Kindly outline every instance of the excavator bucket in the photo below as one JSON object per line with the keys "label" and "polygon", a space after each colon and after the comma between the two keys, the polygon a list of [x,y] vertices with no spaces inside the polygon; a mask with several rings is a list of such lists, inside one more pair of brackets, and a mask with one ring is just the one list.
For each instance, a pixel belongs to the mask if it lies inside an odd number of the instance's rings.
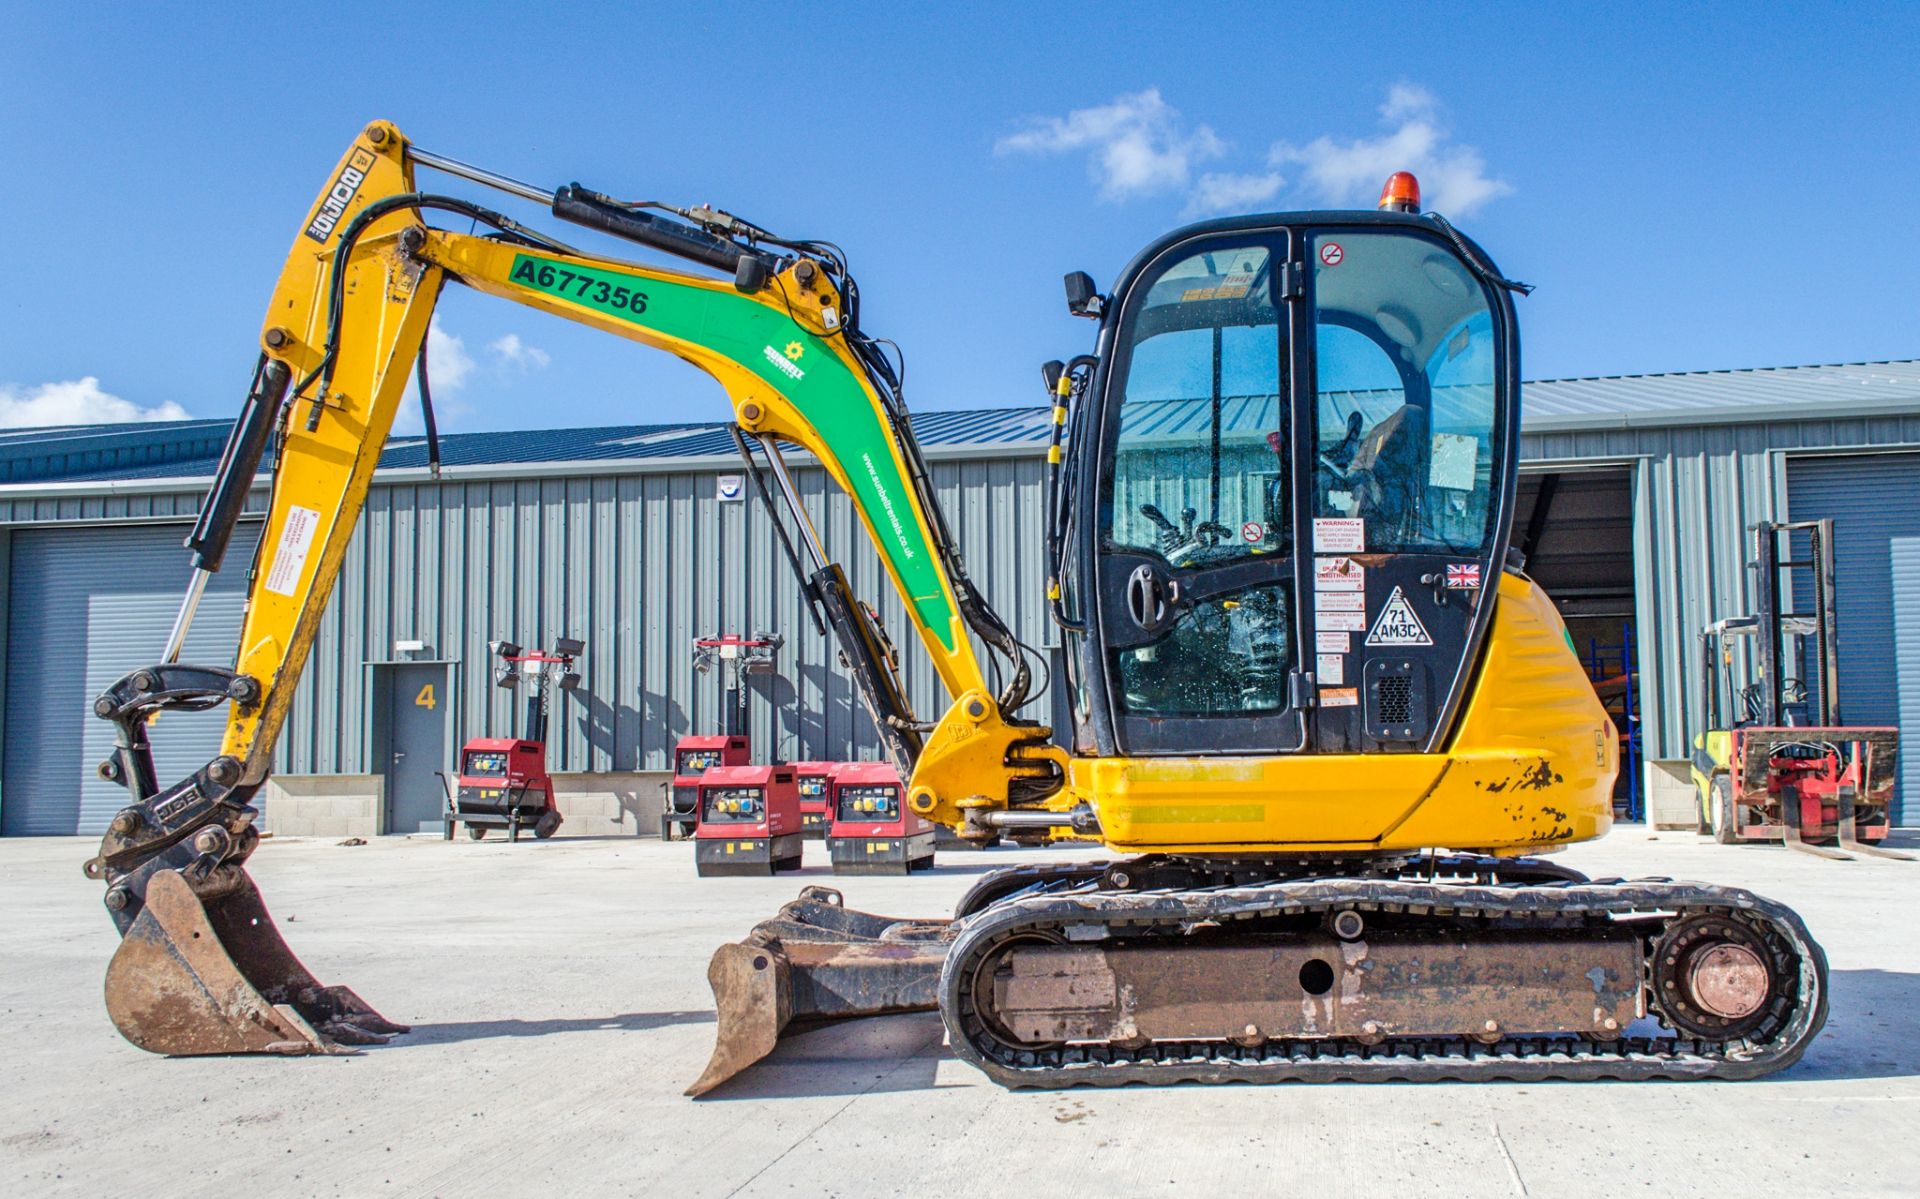
{"label": "excavator bucket", "polygon": [[768,1055],[784,1035],[793,1035],[844,1019],[937,1009],[940,973],[952,935],[950,920],[900,920],[847,909],[840,891],[811,885],[772,918],[757,925],[743,941],[720,946],[707,969],[717,1009],[717,1040],[706,1070],[684,1093],[702,1096]]}
{"label": "excavator bucket", "polygon": [[348,988],[321,986],[286,945],[244,869],[226,866],[214,886],[201,885],[205,900],[179,870],[158,870],[147,881],[144,906],[128,928],[107,970],[105,1001],[114,1024],[131,1043],[152,1052],[169,1055],[354,1053],[359,1045],[380,1043],[409,1028],[384,1019]]}

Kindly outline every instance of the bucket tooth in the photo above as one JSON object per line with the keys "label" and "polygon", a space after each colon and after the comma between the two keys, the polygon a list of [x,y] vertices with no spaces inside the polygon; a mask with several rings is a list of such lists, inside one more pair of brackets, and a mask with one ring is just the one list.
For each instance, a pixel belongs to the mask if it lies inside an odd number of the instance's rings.
{"label": "bucket tooth", "polygon": [[241,871],[235,884],[220,897],[203,902],[179,870],[158,870],[147,879],[144,907],[128,929],[107,970],[105,1002],[115,1026],[132,1043],[151,1052],[170,1055],[353,1053],[355,1045],[378,1043],[407,1027],[387,1021],[348,988],[321,986],[285,944],[250,879]]}
{"label": "bucket tooth", "polygon": [[811,886],[742,941],[718,947],[707,972],[717,1009],[716,1042],[708,1066],[685,1093],[701,1097],[770,1054],[784,1034],[817,1028],[823,1023],[869,1016],[937,1009],[940,973],[952,935],[947,921],[901,921],[843,908],[838,892]]}

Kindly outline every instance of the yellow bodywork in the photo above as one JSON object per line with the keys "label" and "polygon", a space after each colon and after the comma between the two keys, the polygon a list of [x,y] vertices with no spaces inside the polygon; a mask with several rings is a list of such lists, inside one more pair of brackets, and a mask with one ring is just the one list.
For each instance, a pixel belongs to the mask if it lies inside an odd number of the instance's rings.
{"label": "yellow bodywork", "polygon": [[[1516,852],[1600,836],[1609,827],[1616,751],[1612,727],[1570,649],[1557,613],[1537,587],[1516,575],[1501,576],[1491,633],[1452,743],[1443,753],[1073,760],[1046,741],[1047,729],[1010,723],[997,708],[959,617],[936,629],[915,614],[930,596],[880,554],[953,703],[926,740],[908,789],[913,808],[936,822],[960,829],[970,809],[1007,807],[1010,780],[1048,761],[1066,769],[1067,785],[1043,803],[1052,812],[1091,802],[1110,845],[1119,850],[1215,853],[1406,849],[1434,846]],[[294,242],[262,328],[262,350],[301,382],[287,404],[262,548],[244,622],[238,668],[264,685],[261,705],[233,708],[222,751],[244,763],[243,782],[262,779],[441,288],[449,280],[678,355],[718,380],[744,430],[804,446],[851,496],[853,468],[875,476],[875,462],[850,463],[788,394],[744,366],[739,346],[625,318],[515,282],[515,262],[527,245],[428,228],[413,209],[399,208],[369,224],[341,268],[342,315],[330,390],[312,381],[327,340],[335,255],[341,232],[367,205],[414,191],[404,136],[378,121],[363,131],[317,199],[306,229]],[[540,257],[641,286],[725,294],[727,304],[760,304],[788,323],[787,355],[824,350],[865,380],[843,338],[831,336],[841,299],[819,279],[803,283],[790,267],[757,295],[740,296],[729,282],[553,248],[540,248]],[[856,498],[864,529],[881,546],[880,520],[934,542],[928,515],[910,488],[878,513]],[[892,461],[877,473],[907,476],[900,449],[889,440]],[[935,586],[954,612],[952,580],[940,568]],[[880,399],[862,382],[874,419],[884,419]]]}
{"label": "yellow bodywork", "polygon": [[1421,849],[1427,847],[1518,852],[1598,837],[1610,829],[1618,750],[1612,724],[1566,640],[1564,624],[1543,591],[1524,577],[1502,574],[1484,657],[1454,739],[1444,753],[1073,760],[1070,789],[1096,804],[1106,843],[1119,850],[1207,853]]}

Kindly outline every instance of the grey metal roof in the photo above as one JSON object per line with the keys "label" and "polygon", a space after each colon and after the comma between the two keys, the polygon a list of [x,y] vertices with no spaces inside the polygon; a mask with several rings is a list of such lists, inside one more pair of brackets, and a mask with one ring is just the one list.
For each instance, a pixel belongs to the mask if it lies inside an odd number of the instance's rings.
{"label": "grey metal roof", "polygon": [[[0,484],[133,482],[148,480],[210,477],[216,468],[231,422],[223,419],[30,429],[0,430]],[[689,422],[681,424],[441,434],[442,465],[449,468],[564,463],[735,457],[737,452],[723,423]],[[926,448],[1036,446],[1046,441],[1049,412],[1045,407],[917,413],[912,424]],[[397,435],[390,439],[379,462],[382,471],[426,468],[428,460],[425,437]]]}
{"label": "grey metal roof", "polygon": [[[1815,419],[1920,412],[1920,359],[1884,362],[1531,381],[1523,390],[1523,427],[1530,432]],[[0,430],[0,486],[208,478],[217,464],[230,421],[191,421]],[[450,468],[535,467],[541,464],[729,458],[735,451],[722,423],[693,422],[676,424],[449,434],[441,436],[442,462]],[[985,447],[1039,447],[1048,437],[1048,408],[1026,407],[916,413],[912,423],[923,445],[935,453]],[[420,469],[427,464],[424,438],[403,436],[392,438],[380,461],[382,471]],[[1235,403],[1259,407],[1261,397],[1241,397]]]}
{"label": "grey metal roof", "polygon": [[1525,383],[1523,395],[1523,426],[1529,431],[1583,428],[1637,427],[1882,415],[1920,411],[1920,359],[1878,362],[1547,380]]}

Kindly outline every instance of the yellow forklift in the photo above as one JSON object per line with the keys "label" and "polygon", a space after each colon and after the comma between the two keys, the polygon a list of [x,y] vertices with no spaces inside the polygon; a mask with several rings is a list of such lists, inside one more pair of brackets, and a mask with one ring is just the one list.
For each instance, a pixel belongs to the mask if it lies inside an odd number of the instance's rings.
{"label": "yellow forklift", "polygon": [[[1837,615],[1832,520],[1792,522],[1760,522],[1752,526],[1756,612],[1713,622],[1700,635],[1703,674],[1700,704],[1708,729],[1695,736],[1691,772],[1699,797],[1698,830],[1723,844],[1771,840],[1808,855],[1845,861],[1855,854],[1912,861],[1912,856],[1879,847],[1889,831],[1899,744],[1897,728],[1847,725],[1839,715]],[[1786,611],[1793,571],[1807,571],[1809,612]],[[1806,548],[1805,558],[1793,557],[1796,540]]]}

